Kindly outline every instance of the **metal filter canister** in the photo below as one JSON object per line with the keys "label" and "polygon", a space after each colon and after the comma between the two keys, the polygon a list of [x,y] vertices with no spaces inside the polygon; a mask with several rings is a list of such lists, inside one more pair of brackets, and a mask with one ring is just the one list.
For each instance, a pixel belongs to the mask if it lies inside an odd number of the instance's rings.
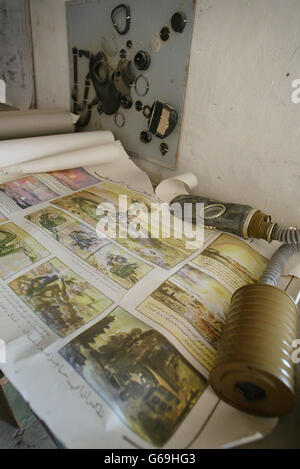
{"label": "metal filter canister", "polygon": [[233,296],[230,309],[227,317],[215,364],[210,376],[210,382],[217,395],[232,406],[249,413],[264,417],[279,417],[292,411],[296,404],[295,377],[295,366],[292,361],[293,343],[296,337],[297,325],[297,307],[293,300],[284,292],[269,285],[256,284],[241,288]]}

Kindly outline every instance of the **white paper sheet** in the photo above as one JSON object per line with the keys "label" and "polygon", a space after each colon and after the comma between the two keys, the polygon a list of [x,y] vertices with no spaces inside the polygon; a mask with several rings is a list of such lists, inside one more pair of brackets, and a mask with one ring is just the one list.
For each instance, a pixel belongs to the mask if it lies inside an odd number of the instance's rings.
{"label": "white paper sheet", "polygon": [[[151,448],[159,446],[165,448],[212,448],[229,447],[263,437],[272,431],[278,420],[252,417],[233,409],[220,401],[209,386],[197,393],[199,398],[194,402],[191,397],[202,379],[207,381],[215,350],[202,329],[196,329],[189,315],[185,316],[186,302],[194,298],[211,308],[211,312],[223,321],[232,295],[239,284],[247,283],[250,277],[262,270],[277,247],[263,242],[244,242],[235,237],[218,233],[206,233],[204,246],[190,252],[182,240],[160,240],[147,244],[115,240],[99,240],[95,234],[95,220],[90,208],[104,200],[117,203],[117,194],[126,193],[130,199],[150,203],[154,194],[150,179],[123,154],[120,159],[106,164],[60,172],[34,174],[6,185],[0,179],[0,230],[10,229],[19,236],[11,243],[16,252],[0,258],[0,338],[7,343],[7,363],[0,366],[7,376],[59,440],[68,448]],[[131,368],[122,374],[114,370],[116,359],[99,364],[97,370],[82,363],[72,347],[76,340],[111,316],[125,318],[115,330],[108,321],[101,334],[106,337],[114,336],[116,341],[125,336],[131,323],[131,332],[142,339],[141,330],[156,338],[146,354],[135,352],[130,364]],[[232,250],[243,251],[240,261],[244,270],[238,271],[237,264],[216,271],[212,261],[202,263],[203,251],[214,242],[219,242],[224,237]],[[73,308],[90,312],[89,320],[64,334],[54,305],[47,309],[47,303],[59,298],[60,312],[71,318],[69,327],[77,317]],[[194,181],[190,175],[184,175],[165,185],[163,193],[167,200],[193,187]],[[179,360],[178,370],[190,370],[178,388],[179,378],[174,371],[168,378],[158,372],[166,349],[171,352],[164,372],[172,371],[172,362]],[[179,403],[188,409],[178,425],[171,419],[164,401],[167,393],[167,401],[177,413]],[[161,419],[154,433],[138,412],[146,413],[148,419],[155,415],[157,403],[162,403],[156,417]],[[102,311],[93,310],[94,288],[107,298]],[[181,299],[183,307],[180,315],[173,304],[178,289],[185,290],[185,297]],[[208,297],[202,298],[197,286],[205,281]],[[163,345],[158,360],[147,362],[148,357]],[[32,306],[37,297],[44,299],[41,310]],[[112,139],[111,135],[96,132],[91,137]],[[125,258],[131,273],[125,275],[121,268]],[[173,423],[157,436],[157,428],[164,428],[165,420]],[[137,405],[137,412],[124,405],[127,401]],[[157,290],[168,300],[165,304],[156,294]],[[44,291],[47,282],[57,289]],[[251,259],[250,267],[243,264],[248,255]],[[65,142],[56,138],[56,149]],[[128,345],[122,349],[122,356],[130,349]],[[30,285],[41,290],[33,294]],[[23,251],[19,253],[22,242],[27,242]],[[81,356],[83,344],[76,352]],[[139,401],[139,392],[143,392],[143,400]],[[98,339],[96,350],[103,343]],[[68,306],[73,296],[77,300]],[[68,137],[69,146],[75,142]],[[191,284],[186,284],[186,278],[190,278]],[[136,366],[140,359],[143,367]],[[175,294],[169,291],[172,284]],[[68,343],[72,348],[66,353]],[[283,288],[290,283],[288,278]]]}
{"label": "white paper sheet", "polygon": [[[13,384],[17,387],[39,416],[68,448],[155,448],[155,434],[138,420],[130,417],[132,411],[123,406],[128,392],[138,396],[141,383],[137,366],[133,360],[131,371],[121,386],[124,392],[120,396],[120,376],[116,381],[112,372],[113,364],[106,368],[108,378],[100,378],[85,367],[83,372],[80,363],[72,365],[68,355],[60,353],[68,345],[112,314],[125,314],[136,334],[141,334],[140,328],[162,337],[167,351],[173,349],[174,357],[168,361],[170,367],[173,360],[182,360],[183,370],[187,365],[192,373],[207,379],[209,375],[202,352],[204,345],[207,353],[214,351],[186,318],[179,316],[171,307],[163,322],[164,304],[152,311],[150,306],[155,292],[166,282],[173,282],[177,289],[185,284],[184,278],[177,274],[184,269],[192,269],[193,275],[217,285],[221,294],[216,312],[224,300],[227,306],[235,289],[234,284],[224,277],[216,279],[209,266],[203,270],[198,259],[204,249],[221,237],[219,233],[206,235],[204,246],[196,251],[184,252],[184,243],[179,249],[172,244],[164,251],[156,243],[137,252],[135,244],[123,245],[120,241],[108,240],[118,250],[118,262],[123,262],[123,257],[134,256],[130,263],[143,266],[145,276],[118,277],[108,268],[102,269],[93,267],[81,250],[71,242],[70,234],[84,230],[94,233],[89,205],[78,205],[80,212],[66,200],[58,196],[75,197],[75,203],[88,194],[108,200],[116,200],[113,196],[123,192],[135,200],[144,200],[146,190],[150,196],[154,195],[148,176],[125,157],[118,165],[110,164],[67,172],[34,175],[27,190],[26,181],[21,180],[12,186],[2,186],[1,211],[5,210],[5,200],[12,199],[6,217],[18,227],[32,237],[49,251],[43,259],[32,260],[24,258],[26,262],[21,271],[17,271],[18,265],[9,255],[4,263],[0,261],[0,273],[6,277],[0,281],[0,331],[7,344],[7,363],[0,366]],[[248,416],[223,404],[208,386],[177,426],[166,429],[166,439],[160,436],[164,449],[175,448],[229,447],[240,442],[262,437],[271,431],[277,421]],[[55,259],[60,278],[65,278],[60,262],[71,270],[77,289],[69,291],[69,295],[78,295],[78,305],[82,300],[79,287],[85,292],[90,289],[74,279],[78,275],[83,281],[102,292],[113,303],[97,315],[90,308],[91,320],[65,336],[58,335],[52,327],[62,327],[58,324],[50,326],[51,316],[42,317],[27,304],[28,298],[37,298],[29,293],[25,297],[21,290],[33,279],[39,280],[44,274],[43,265]],[[246,256],[256,250],[257,266],[262,269],[272,250],[266,250],[264,245],[243,243]],[[163,376],[159,378],[157,369],[142,402],[151,403],[150,391],[158,378],[172,403],[177,377],[172,386]],[[61,217],[71,217],[75,224],[72,229],[60,227]],[[61,212],[53,226],[46,211],[55,209]],[[122,337],[122,330],[111,329],[108,323],[103,333]],[[186,393],[187,403],[189,396],[189,380],[182,383],[180,395]],[[197,282],[187,288],[188,298],[197,294]],[[36,191],[44,199],[39,204],[32,198]],[[227,237],[233,248],[239,241],[234,237]],[[47,185],[48,191],[38,189],[38,181]],[[140,193],[131,193],[128,184],[140,189]],[[149,363],[142,373],[148,376],[151,371]],[[155,405],[163,396],[158,394],[151,405]],[[97,258],[106,264],[107,254]],[[141,402],[139,409],[146,411],[147,405]],[[29,206],[20,210],[20,206],[27,200]],[[134,357],[144,361],[143,355],[136,353]],[[64,281],[68,288],[70,277],[69,273]],[[109,180],[93,180],[107,175]],[[166,410],[163,406],[158,415],[163,416]],[[160,265],[161,260],[169,264],[167,268]],[[96,253],[107,248],[105,242]],[[46,303],[51,296],[49,292],[45,296]],[[120,323],[126,333],[126,323]],[[0,229],[6,228],[3,219]],[[161,350],[159,363],[164,355]],[[42,289],[38,297],[44,297]],[[20,288],[19,297],[14,294]],[[63,294],[57,291],[55,298]],[[122,353],[127,353],[127,346]]]}

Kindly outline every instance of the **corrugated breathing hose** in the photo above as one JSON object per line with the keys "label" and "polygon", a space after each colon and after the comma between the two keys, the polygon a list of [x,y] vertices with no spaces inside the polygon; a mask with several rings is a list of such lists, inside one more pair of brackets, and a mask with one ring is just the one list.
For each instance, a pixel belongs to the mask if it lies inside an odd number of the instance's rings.
{"label": "corrugated breathing hose", "polygon": [[275,240],[281,242],[285,244],[300,244],[300,229],[292,228],[286,229],[276,225],[273,230],[271,237],[271,240]]}
{"label": "corrugated breathing hose", "polygon": [[278,284],[283,274],[284,269],[285,265],[290,258],[300,251],[300,240],[298,244],[285,244],[280,247],[273,256],[270,261],[267,267],[260,280],[259,284],[270,285],[276,287]]}

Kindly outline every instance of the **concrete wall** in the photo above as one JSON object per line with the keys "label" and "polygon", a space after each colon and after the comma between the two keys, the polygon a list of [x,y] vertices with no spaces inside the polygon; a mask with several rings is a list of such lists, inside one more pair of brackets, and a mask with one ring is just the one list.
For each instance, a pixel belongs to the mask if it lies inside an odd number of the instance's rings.
{"label": "concrete wall", "polygon": [[33,40],[34,60],[34,64],[36,80],[36,96],[37,106],[41,108],[54,107],[58,107],[69,109],[70,103],[69,68],[65,7],[65,0],[29,0],[30,5]]}
{"label": "concrete wall", "polygon": [[[185,171],[194,171],[199,179],[198,192],[221,200],[245,202],[265,210],[284,223],[300,225],[300,106],[291,102],[292,80],[300,77],[300,0],[198,0],[182,133],[176,172],[160,168],[145,162],[138,163],[156,180]],[[64,0],[31,0],[31,8],[37,82],[37,98],[39,107],[60,105],[67,108],[69,104],[68,69]]]}

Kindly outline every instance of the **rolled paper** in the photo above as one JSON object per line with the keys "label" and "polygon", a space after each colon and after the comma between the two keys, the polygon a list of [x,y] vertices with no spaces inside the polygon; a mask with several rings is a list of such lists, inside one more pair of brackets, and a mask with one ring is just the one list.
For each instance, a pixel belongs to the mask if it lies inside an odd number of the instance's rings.
{"label": "rolled paper", "polygon": [[50,157],[40,159],[2,169],[3,175],[18,174],[28,174],[46,172],[65,170],[83,166],[86,167],[111,163],[119,159],[124,155],[126,155],[120,142],[119,141],[111,143],[85,148],[63,153]]}
{"label": "rolled paper", "polygon": [[31,110],[29,111],[14,111],[4,112],[0,114],[0,140],[21,138],[45,135],[69,133],[74,132],[74,125],[79,117],[69,112],[58,110]]}
{"label": "rolled paper", "polygon": [[184,173],[186,174],[179,175],[173,178],[167,179],[161,182],[156,189],[156,195],[164,202],[170,203],[174,198],[180,195],[188,195],[192,189],[196,188],[198,181],[196,177],[193,173]]}
{"label": "rolled paper", "polygon": [[111,131],[92,131],[88,132],[47,136],[0,141],[0,167],[6,167],[46,157],[70,152],[82,148],[86,148],[104,144],[113,143],[115,139]]}

